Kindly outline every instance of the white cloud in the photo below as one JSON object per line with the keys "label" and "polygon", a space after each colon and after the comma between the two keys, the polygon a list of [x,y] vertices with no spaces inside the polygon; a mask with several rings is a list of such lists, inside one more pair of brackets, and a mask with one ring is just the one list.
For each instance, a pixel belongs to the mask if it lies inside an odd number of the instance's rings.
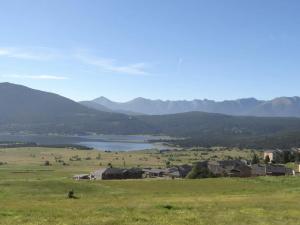
{"label": "white cloud", "polygon": [[8,74],[6,75],[1,75],[1,77],[6,78],[24,79],[28,79],[43,80],[65,80],[70,78],[63,76],[46,75],[28,75],[12,74]]}
{"label": "white cloud", "polygon": [[[85,50],[81,50],[74,52],[77,54],[72,54],[68,52],[50,48],[42,47],[19,48],[17,47],[0,47],[0,58],[2,57],[18,59],[27,60],[42,61],[63,59],[68,60],[74,60],[74,58],[82,63],[91,65],[95,66],[103,71],[122,74],[139,75],[147,75],[151,74],[147,71],[150,65],[144,62],[125,64],[120,64],[117,60],[113,59],[104,58],[91,56]],[[26,78],[36,79],[60,79],[60,77],[50,76],[26,76]],[[14,77],[16,78],[20,78],[22,77]],[[22,78],[25,78],[23,75]]]}
{"label": "white cloud", "polygon": [[20,59],[31,60],[47,60],[54,59],[60,57],[60,54],[56,51],[54,49],[37,47],[33,48],[15,48],[17,47],[1,48],[0,46],[0,57],[4,57]]}
{"label": "white cloud", "polygon": [[130,64],[122,65],[117,65],[117,61],[115,59],[99,58],[88,56],[85,54],[78,53],[78,54],[73,55],[82,62],[88,64],[96,66],[105,71],[110,72],[121,73],[125,74],[138,75],[149,75],[149,74],[146,70],[148,66],[148,64],[143,62],[139,63]]}

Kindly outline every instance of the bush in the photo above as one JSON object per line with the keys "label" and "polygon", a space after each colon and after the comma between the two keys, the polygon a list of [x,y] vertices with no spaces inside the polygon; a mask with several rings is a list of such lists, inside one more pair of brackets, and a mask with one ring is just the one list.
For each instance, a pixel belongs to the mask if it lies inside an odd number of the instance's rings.
{"label": "bush", "polygon": [[252,164],[258,164],[260,160],[259,159],[259,158],[256,153],[254,153],[251,161]]}
{"label": "bush", "polygon": [[48,160],[44,162],[44,166],[51,166],[51,164]]}
{"label": "bush", "polygon": [[99,152],[96,158],[98,160],[102,159],[101,158],[101,154]]}
{"label": "bush", "polygon": [[270,157],[267,155],[264,160],[265,161],[265,165],[266,164],[270,163]]}
{"label": "bush", "polygon": [[205,178],[215,177],[216,176],[212,173],[210,171],[207,167],[203,167],[196,164],[197,165],[194,165],[192,169],[189,173],[186,178],[190,179],[194,179]]}
{"label": "bush", "polygon": [[68,198],[71,199],[78,199],[75,195],[74,191],[72,188],[68,193]]}

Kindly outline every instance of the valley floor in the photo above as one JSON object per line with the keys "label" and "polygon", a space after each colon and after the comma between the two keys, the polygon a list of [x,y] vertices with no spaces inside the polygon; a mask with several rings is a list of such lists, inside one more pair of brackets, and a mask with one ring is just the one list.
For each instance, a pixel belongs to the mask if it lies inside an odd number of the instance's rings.
{"label": "valley floor", "polygon": [[[300,218],[300,206],[299,202],[300,194],[300,177],[277,177],[237,178],[217,178],[197,180],[160,180],[154,179],[110,181],[75,181],[71,179],[73,174],[83,171],[89,171],[97,161],[90,160],[78,162],[70,162],[70,166],[63,166],[51,161],[52,166],[41,166],[41,160],[45,160],[47,154],[53,156],[57,149],[6,149],[0,151],[0,161],[5,159],[8,164],[0,166],[0,224],[11,225],[38,225],[62,224],[75,225],[97,225],[102,224],[115,225],[150,224],[190,225],[195,224],[231,224],[235,225],[266,224],[299,224]],[[73,189],[77,199],[67,199],[67,192]],[[77,154],[88,154],[84,150],[83,152]]]}

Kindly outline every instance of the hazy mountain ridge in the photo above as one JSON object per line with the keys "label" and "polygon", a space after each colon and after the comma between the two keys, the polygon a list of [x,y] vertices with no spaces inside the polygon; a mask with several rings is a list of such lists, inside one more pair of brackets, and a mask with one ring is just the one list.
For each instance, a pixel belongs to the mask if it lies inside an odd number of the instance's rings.
{"label": "hazy mountain ridge", "polygon": [[101,111],[108,112],[119,113],[129,115],[143,115],[142,113],[134,112],[126,110],[120,109],[114,109],[114,107],[107,107],[94,101],[80,101],[79,103],[89,108],[94,109]]}
{"label": "hazy mountain ridge", "polygon": [[123,113],[129,112],[134,113],[132,112],[149,115],[160,115],[182,113],[196,111],[225,114],[228,115],[260,116],[283,117],[300,117],[300,97],[279,97],[272,100],[258,100],[254,98],[249,98],[233,100],[227,100],[219,102],[212,100],[201,100],[197,99],[189,101],[185,100],[172,101],[168,100],[165,101],[161,100],[152,100],[139,97],[130,101],[121,103],[112,101],[104,97],[100,97],[89,102],[97,103],[98,105],[103,106],[114,111],[123,110]]}

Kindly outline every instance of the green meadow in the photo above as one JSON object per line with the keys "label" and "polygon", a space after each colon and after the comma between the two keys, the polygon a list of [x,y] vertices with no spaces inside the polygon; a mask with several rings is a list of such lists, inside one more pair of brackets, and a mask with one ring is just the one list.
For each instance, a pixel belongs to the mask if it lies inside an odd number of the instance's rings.
{"label": "green meadow", "polygon": [[[97,225],[101,224],[114,225],[151,224],[174,224],[178,225],[187,224],[239,224],[299,224],[300,218],[300,177],[275,177],[239,178],[217,178],[197,180],[169,179],[122,180],[118,181],[72,181],[72,175],[92,171],[109,163],[120,166],[133,166],[142,165],[163,166],[167,157],[148,151],[120,153],[103,153],[99,156],[97,151],[82,151],[66,149],[36,148],[22,148],[18,149],[0,149],[0,161],[8,163],[0,166],[0,224],[24,225],[72,224]],[[178,159],[186,162],[191,156],[196,157],[193,151],[189,152],[190,156],[177,157],[172,163],[176,163]],[[69,190],[74,190],[76,198],[70,200],[67,196]],[[75,161],[69,160],[76,155],[82,160]],[[51,166],[45,166],[43,161],[49,161]],[[68,165],[62,165],[62,160]]]}

